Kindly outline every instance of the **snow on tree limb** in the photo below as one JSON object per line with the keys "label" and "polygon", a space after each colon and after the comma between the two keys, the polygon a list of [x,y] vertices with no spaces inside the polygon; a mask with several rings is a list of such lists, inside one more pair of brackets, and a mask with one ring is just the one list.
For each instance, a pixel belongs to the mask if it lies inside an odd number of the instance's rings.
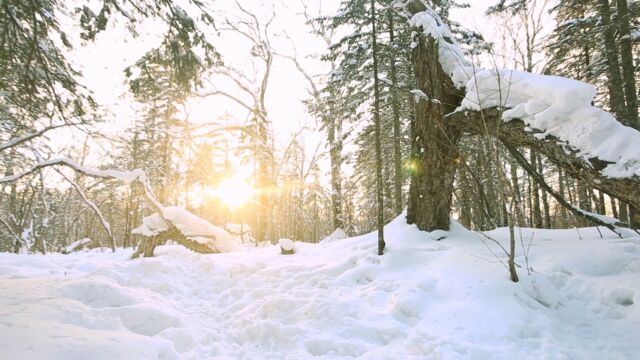
{"label": "snow on tree limb", "polygon": [[65,123],[61,124],[48,126],[40,130],[18,137],[12,139],[4,143],[0,143],[0,151],[3,151],[29,141],[37,137],[41,136],[45,133],[49,131],[63,127],[81,125],[74,123]]}
{"label": "snow on tree limb", "polygon": [[99,218],[100,222],[108,236],[112,250],[114,253],[116,248],[115,244],[115,240],[109,222],[105,218],[100,210],[96,204],[87,197],[82,189],[76,182],[69,178],[62,172],[56,169],[58,173],[62,176],[71,184],[82,199],[89,208],[91,208],[95,215]]}
{"label": "snow on tree limb", "polygon": [[97,170],[88,168],[81,165],[72,160],[65,158],[57,158],[49,160],[42,161],[33,166],[29,169],[23,172],[13,175],[11,175],[0,178],[0,184],[14,182],[24,177],[31,175],[39,170],[47,167],[59,165],[68,167],[82,174],[93,177],[119,180],[129,183],[137,180],[141,181],[146,180],[146,176],[143,170],[137,169],[130,171],[108,170]]}
{"label": "snow on tree limb", "polygon": [[405,8],[410,14],[410,24],[422,30],[422,34],[437,40],[439,62],[444,72],[448,74],[456,87],[467,92],[458,111],[467,110],[482,111],[496,107],[506,109],[501,114],[502,120],[506,122],[516,119],[522,120],[526,125],[525,131],[537,131],[536,137],[542,139],[551,136],[575,151],[579,157],[589,161],[596,159],[607,165],[599,172],[606,178],[635,178],[640,176],[640,131],[624,126],[609,113],[592,105],[597,91],[594,86],[575,80],[554,76],[539,75],[518,71],[498,69],[494,70],[475,68],[464,56],[462,50],[455,41],[448,27],[431,7],[423,0],[410,0],[405,2]]}

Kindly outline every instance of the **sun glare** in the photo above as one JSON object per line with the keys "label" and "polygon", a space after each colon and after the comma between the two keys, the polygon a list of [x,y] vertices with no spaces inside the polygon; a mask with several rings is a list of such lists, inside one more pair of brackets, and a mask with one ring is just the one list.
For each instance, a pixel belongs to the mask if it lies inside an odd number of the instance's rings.
{"label": "sun glare", "polygon": [[255,192],[254,187],[248,183],[244,178],[238,175],[234,175],[234,176],[223,181],[212,191],[212,195],[220,199],[224,204],[228,206],[230,210],[235,210],[250,201]]}

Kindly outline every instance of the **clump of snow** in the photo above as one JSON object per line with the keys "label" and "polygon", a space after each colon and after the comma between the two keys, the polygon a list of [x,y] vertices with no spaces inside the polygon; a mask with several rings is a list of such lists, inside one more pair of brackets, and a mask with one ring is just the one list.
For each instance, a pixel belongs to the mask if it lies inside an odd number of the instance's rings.
{"label": "clump of snow", "polygon": [[285,238],[281,238],[279,241],[279,244],[282,250],[290,252],[293,251],[295,246],[295,242],[293,240]]}
{"label": "clump of snow", "polygon": [[283,239],[285,238],[278,240],[278,244],[279,244],[283,254],[293,254],[295,251],[295,247],[296,243],[293,240],[289,239]]}
{"label": "clump of snow", "polygon": [[73,242],[64,249],[66,253],[69,253],[86,248],[86,246],[92,242],[92,240],[88,238],[82,238],[84,239],[80,239]]}
{"label": "clump of snow", "polygon": [[320,241],[320,243],[330,243],[339,240],[344,239],[348,237],[346,233],[343,229],[339,228],[336,228],[335,231]]}
{"label": "clump of snow", "polygon": [[163,214],[162,218],[157,212],[142,219],[143,223],[137,228],[132,231],[132,233],[149,237],[157,235],[169,229],[164,219],[171,221],[181,233],[191,240],[207,245],[211,248],[223,252],[238,250],[238,244],[235,238],[223,228],[216,226],[181,207],[173,206],[162,208]]}
{"label": "clump of snow", "polygon": [[602,222],[602,223],[611,225],[615,225],[620,223],[620,220],[616,218],[605,215],[595,213],[586,211],[575,206],[573,206],[573,208],[584,215],[586,215],[597,219]]}
{"label": "clump of snow", "polygon": [[[92,359],[185,359],[222,358],[269,359],[348,358],[385,359],[634,359],[640,334],[640,236],[622,238],[603,231],[603,239],[595,228],[560,230],[515,229],[526,240],[536,233],[527,256],[532,275],[527,275],[525,255],[519,245],[515,257],[521,282],[513,284],[500,261],[507,261],[498,246],[453,222],[443,241],[434,241],[431,235],[405,223],[404,214],[385,227],[387,246],[384,256],[376,256],[377,234],[373,233],[321,245],[296,243],[296,256],[283,257],[271,247],[242,252],[201,255],[175,245],[158,247],[155,257],[130,261],[131,250],[78,252],[68,255],[30,255],[0,254],[0,344],[3,358]],[[510,233],[504,227],[487,233],[506,247]]]}
{"label": "clump of snow", "polygon": [[538,75],[520,71],[504,70],[480,70],[468,83],[466,96],[461,105],[461,109],[479,110],[494,107],[510,108],[503,113],[503,120],[522,119],[528,127],[541,131],[540,137],[553,136],[575,148],[584,159],[595,158],[611,163],[602,171],[604,175],[614,178],[640,176],[640,149],[637,145],[640,141],[640,132],[632,128],[624,126],[610,114],[592,105],[597,92],[594,86],[575,80],[560,77]]}

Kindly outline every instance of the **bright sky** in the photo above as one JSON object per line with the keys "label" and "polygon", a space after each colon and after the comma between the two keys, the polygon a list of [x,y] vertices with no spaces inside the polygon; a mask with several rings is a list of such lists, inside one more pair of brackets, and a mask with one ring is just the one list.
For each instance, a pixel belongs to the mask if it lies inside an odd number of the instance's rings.
{"label": "bright sky", "polygon": [[[147,23],[141,28],[143,35],[134,39],[120,26],[102,33],[96,42],[75,49],[73,55],[84,74],[86,85],[95,91],[95,98],[108,109],[107,122],[101,127],[108,133],[118,133],[130,126],[136,114],[124,83],[123,69],[131,64],[159,41],[159,24]],[[315,120],[307,114],[302,101],[308,98],[307,82],[289,60],[277,56],[274,62],[267,97],[268,115],[274,125],[277,149],[285,148],[293,134],[304,126],[315,128]],[[322,74],[329,68],[316,57],[326,51],[325,42],[310,33],[304,17],[298,13],[301,8],[295,0],[242,1],[249,10],[257,12],[260,19],[265,22],[272,5],[278,15],[271,29],[274,34],[271,38],[275,51],[291,55],[294,43],[300,59],[310,74]],[[231,32],[223,31],[220,36],[211,39],[226,63],[246,72],[248,76],[253,76],[252,65],[258,62],[250,56],[250,44],[241,37]],[[218,97],[191,100],[188,105],[190,120],[197,122],[214,121],[226,113],[231,113],[233,122],[243,122],[246,118],[246,110],[228,100]],[[470,9],[457,10],[452,13],[453,18],[467,27],[479,31],[489,38],[494,35],[491,24],[484,15],[486,8],[496,1],[490,0],[473,0]],[[219,15],[218,26],[222,26],[224,17],[231,19],[238,15],[239,11],[232,0],[215,0],[215,8]],[[305,137],[308,153],[312,153],[324,136],[316,132]],[[323,4],[323,13],[334,13],[340,0],[320,0]],[[214,83],[222,89],[238,94],[228,82],[213,79]],[[291,36],[291,40],[281,37],[284,31]],[[316,5],[319,0],[306,0]]]}

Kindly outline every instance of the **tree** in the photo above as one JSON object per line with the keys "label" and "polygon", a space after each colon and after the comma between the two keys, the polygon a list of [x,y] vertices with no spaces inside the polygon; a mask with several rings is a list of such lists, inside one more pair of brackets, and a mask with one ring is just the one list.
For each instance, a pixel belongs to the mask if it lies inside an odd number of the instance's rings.
{"label": "tree", "polygon": [[[55,158],[43,135],[64,127],[77,127],[80,131],[93,132],[88,126],[99,118],[95,103],[89,92],[78,80],[81,74],[70,65],[66,58],[67,52],[73,45],[60,25],[62,17],[73,16],[80,22],[82,41],[93,41],[98,33],[106,30],[108,22],[125,21],[130,32],[136,35],[136,23],[142,19],[153,18],[161,20],[166,30],[159,47],[148,52],[133,68],[146,71],[159,65],[167,69],[174,83],[184,84],[192,82],[194,76],[200,73],[202,66],[209,66],[216,62],[218,56],[201,29],[201,25],[207,26],[212,25],[213,19],[205,5],[198,1],[188,1],[196,14],[197,21],[182,8],[170,1],[148,1],[133,3],[117,1],[98,2],[100,10],[96,15],[88,6],[81,6],[69,12],[66,4],[58,1],[28,1],[3,1],[0,17],[0,40],[4,44],[0,58],[0,93],[2,97],[0,104],[0,128],[0,156],[3,161],[3,185],[10,188],[11,206],[18,206],[19,192],[26,194],[22,185],[40,181],[39,191],[32,194],[40,203],[36,209],[29,204],[32,219],[41,219],[35,211],[40,211],[44,216],[41,227],[34,227],[27,222],[13,224],[21,231],[28,225],[37,232],[48,229],[48,216],[51,212],[48,199],[50,194],[44,188],[44,178],[46,174],[40,165]],[[101,216],[98,207],[87,198],[85,202],[104,223],[109,216]],[[73,185],[80,193],[84,190],[82,185],[77,183]],[[193,49],[201,51],[202,58],[194,55]],[[112,238],[114,232],[107,231]],[[16,177],[20,173],[28,175]]]}
{"label": "tree", "polygon": [[[434,11],[423,2],[413,1],[415,15],[412,20],[424,35],[417,36],[413,59],[420,90],[429,97],[423,97],[418,104],[415,128],[418,170],[412,178],[412,190],[410,194],[408,220],[424,230],[448,229],[453,180],[458,164],[458,143],[462,134],[490,134],[500,140],[518,162],[548,192],[577,216],[581,216],[615,231],[615,227],[602,221],[586,212],[570,205],[548,186],[540,174],[521,154],[517,148],[525,146],[545,155],[548,159],[576,178],[597,185],[598,189],[629,202],[634,205],[640,203],[640,194],[637,190],[639,181],[636,176],[612,179],[599,172],[609,163],[596,157],[585,160],[575,155],[580,151],[569,144],[559,144],[557,139],[550,137],[543,139],[525,131],[523,123],[511,121],[502,125],[503,109],[483,109],[479,111],[455,111],[468,91],[473,95],[480,85],[474,69],[465,59],[447,29]],[[502,85],[502,78],[509,72],[483,73]],[[440,52],[448,57],[439,59]],[[567,145],[572,151],[566,151]]]}
{"label": "tree", "polygon": [[[374,112],[368,110],[374,108],[374,79],[371,5],[366,1],[342,1],[337,15],[317,19],[325,32],[347,30],[346,34],[333,43],[323,59],[332,63],[332,70],[323,92],[323,109],[331,109],[333,118],[340,122],[342,127],[355,129],[357,134],[352,140],[357,146],[352,159],[358,181],[368,187],[377,187]],[[402,14],[392,1],[375,1],[376,31],[376,64],[378,75],[378,110],[381,132],[383,201],[393,205],[384,208],[384,222],[398,215],[405,205],[405,189],[407,174],[403,163],[409,152],[409,125],[413,112],[413,77],[411,73],[410,53],[411,31]],[[355,197],[361,210],[377,205],[377,192],[364,192]],[[362,231],[377,229],[377,213],[362,211]]]}
{"label": "tree", "polygon": [[375,132],[376,171],[377,215],[378,245],[378,255],[383,255],[385,246],[384,233],[384,209],[383,186],[382,170],[381,139],[380,100],[378,78],[378,66],[376,21],[375,0],[371,0],[371,18],[372,30],[371,34],[372,38],[373,79],[374,83],[374,96],[373,113]]}

